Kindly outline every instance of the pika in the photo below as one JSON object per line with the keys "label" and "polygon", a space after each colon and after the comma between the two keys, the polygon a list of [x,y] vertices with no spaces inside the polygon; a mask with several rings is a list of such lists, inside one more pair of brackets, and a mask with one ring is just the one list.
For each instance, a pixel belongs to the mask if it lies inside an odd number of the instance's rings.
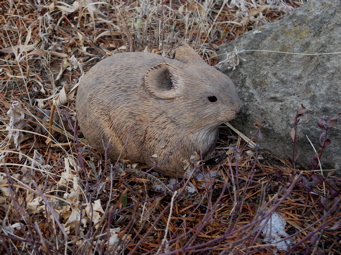
{"label": "pika", "polygon": [[101,152],[107,151],[109,157],[115,160],[129,161],[135,163],[144,163],[164,175],[175,177],[182,177],[190,167],[194,157],[203,158],[214,149],[218,135],[218,126],[235,118],[242,106],[234,84],[227,76],[210,66],[188,45],[182,45],[176,51],[174,59],[166,58],[156,54],[142,52],[120,53],[110,56],[93,66],[81,80],[78,89],[76,101],[77,116],[80,128],[85,137],[94,148]]}

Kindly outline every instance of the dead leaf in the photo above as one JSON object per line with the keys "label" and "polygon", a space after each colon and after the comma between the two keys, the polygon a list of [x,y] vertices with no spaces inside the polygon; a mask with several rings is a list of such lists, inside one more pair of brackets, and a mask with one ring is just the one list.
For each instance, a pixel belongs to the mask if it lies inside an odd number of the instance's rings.
{"label": "dead leaf", "polygon": [[62,58],[66,58],[69,56],[66,54],[53,51],[49,51],[41,49],[34,49],[33,51],[28,54],[29,55],[50,55]]}
{"label": "dead leaf", "polygon": [[95,203],[92,203],[92,206],[89,204],[86,205],[85,211],[88,217],[92,219],[92,221],[96,227],[96,228],[101,225],[97,224],[101,219],[104,212],[103,208],[102,208],[100,199],[97,200],[93,202]]}
{"label": "dead leaf", "polygon": [[3,196],[8,197],[11,195],[10,190],[8,187],[8,181],[6,176],[5,173],[0,173],[0,191],[2,192]]}
{"label": "dead leaf", "polygon": [[69,14],[74,12],[78,10],[79,8],[79,3],[78,1],[74,1],[72,5],[72,6],[60,1],[56,2],[63,5],[60,5],[56,6],[56,8],[64,12],[67,12]]}
{"label": "dead leaf", "polygon": [[196,12],[194,11],[201,13],[205,12],[204,11],[204,7],[201,4],[193,2],[194,3],[188,3],[179,7],[178,12],[182,15],[184,15],[184,11],[191,12]]}
{"label": "dead leaf", "polygon": [[19,106],[19,102],[15,101],[14,101],[11,106],[7,113],[10,119],[9,123],[6,128],[6,130],[9,130],[8,134],[6,138],[10,141],[14,141],[13,142],[17,150],[20,151],[20,141],[22,140],[23,136],[22,132],[20,130],[24,128],[28,123],[25,119],[25,114],[16,108]]}
{"label": "dead leaf", "polygon": [[62,66],[61,64],[60,70],[55,80],[57,81],[58,80],[62,77],[61,76],[65,70],[65,69],[71,65],[68,59],[66,58],[64,58],[63,61]]}
{"label": "dead leaf", "polygon": [[105,36],[119,36],[123,34],[120,32],[106,31],[104,32],[103,32],[97,36],[94,40],[94,43],[96,43],[99,38]]}
{"label": "dead leaf", "polygon": [[37,43],[33,43],[35,44],[25,45],[19,45],[8,47],[9,48],[0,49],[0,52],[5,53],[14,53],[16,55],[20,52],[25,52],[29,51],[34,50],[35,47]]}
{"label": "dead leaf", "polygon": [[260,6],[260,7],[249,10],[249,15],[251,16],[255,16],[257,15],[265,10],[267,10],[271,8],[271,6],[267,5],[262,5],[264,6]]}
{"label": "dead leaf", "polygon": [[33,213],[38,213],[42,211],[45,211],[45,205],[43,203],[43,199],[41,197],[38,197],[34,198],[31,202],[27,203],[27,209],[32,210]]}

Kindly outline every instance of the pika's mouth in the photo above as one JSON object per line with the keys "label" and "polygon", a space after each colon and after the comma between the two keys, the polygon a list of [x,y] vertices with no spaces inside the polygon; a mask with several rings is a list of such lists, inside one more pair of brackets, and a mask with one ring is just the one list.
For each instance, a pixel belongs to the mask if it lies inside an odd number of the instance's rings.
{"label": "pika's mouth", "polygon": [[240,106],[234,110],[229,112],[229,116],[230,116],[228,121],[234,120],[235,119],[239,116],[240,116],[243,110],[243,105]]}
{"label": "pika's mouth", "polygon": [[237,110],[239,111],[229,111],[227,116],[224,121],[224,122],[228,122],[233,120],[237,118],[240,114],[241,112],[241,110]]}

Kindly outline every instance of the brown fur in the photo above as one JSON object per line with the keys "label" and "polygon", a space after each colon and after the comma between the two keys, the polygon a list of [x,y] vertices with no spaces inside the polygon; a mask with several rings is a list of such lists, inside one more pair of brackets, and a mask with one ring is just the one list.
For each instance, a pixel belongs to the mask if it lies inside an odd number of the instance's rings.
{"label": "brown fur", "polygon": [[[193,156],[204,157],[213,150],[218,134],[218,126],[224,122],[232,120],[240,110],[241,104],[232,81],[225,75],[205,63],[191,47],[185,45],[178,48],[174,59],[165,58],[159,55],[148,53],[122,53],[106,58],[91,68],[81,81],[78,90],[76,105],[79,124],[83,133],[92,146],[103,153],[105,145],[109,144],[108,155],[113,159],[128,160],[133,163],[137,162],[145,163],[150,167],[156,166],[156,171],[169,176],[182,177],[186,171]],[[214,96],[218,99],[215,103],[209,101],[209,96]]]}

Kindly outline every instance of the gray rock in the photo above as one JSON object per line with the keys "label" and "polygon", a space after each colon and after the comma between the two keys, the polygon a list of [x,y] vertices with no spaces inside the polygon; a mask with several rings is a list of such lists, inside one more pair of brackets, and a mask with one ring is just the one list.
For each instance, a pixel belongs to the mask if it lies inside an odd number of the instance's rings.
{"label": "gray rock", "polygon": [[[297,9],[290,15],[277,22],[267,24],[245,34],[221,48],[219,53],[221,61],[219,65],[220,69],[232,79],[238,88],[240,96],[245,102],[244,115],[240,119],[233,122],[236,127],[250,137],[257,138],[255,123],[268,123],[271,129],[263,129],[263,138],[256,140],[261,148],[267,149],[279,156],[292,159],[293,155],[292,149],[293,141],[290,135],[293,125],[296,111],[302,105],[307,109],[298,126],[298,149],[300,153],[298,163],[308,169],[312,168],[310,162],[315,153],[307,137],[311,140],[317,150],[319,146],[319,137],[323,130],[317,126],[317,121],[324,116],[334,116],[341,112],[341,3],[337,0],[312,0]],[[324,168],[338,169],[341,174],[341,117],[336,126],[329,131],[330,145],[323,153],[321,158]],[[234,69],[228,69],[226,58],[226,54],[235,50],[239,50],[240,64]],[[277,52],[290,52],[285,54]]]}

